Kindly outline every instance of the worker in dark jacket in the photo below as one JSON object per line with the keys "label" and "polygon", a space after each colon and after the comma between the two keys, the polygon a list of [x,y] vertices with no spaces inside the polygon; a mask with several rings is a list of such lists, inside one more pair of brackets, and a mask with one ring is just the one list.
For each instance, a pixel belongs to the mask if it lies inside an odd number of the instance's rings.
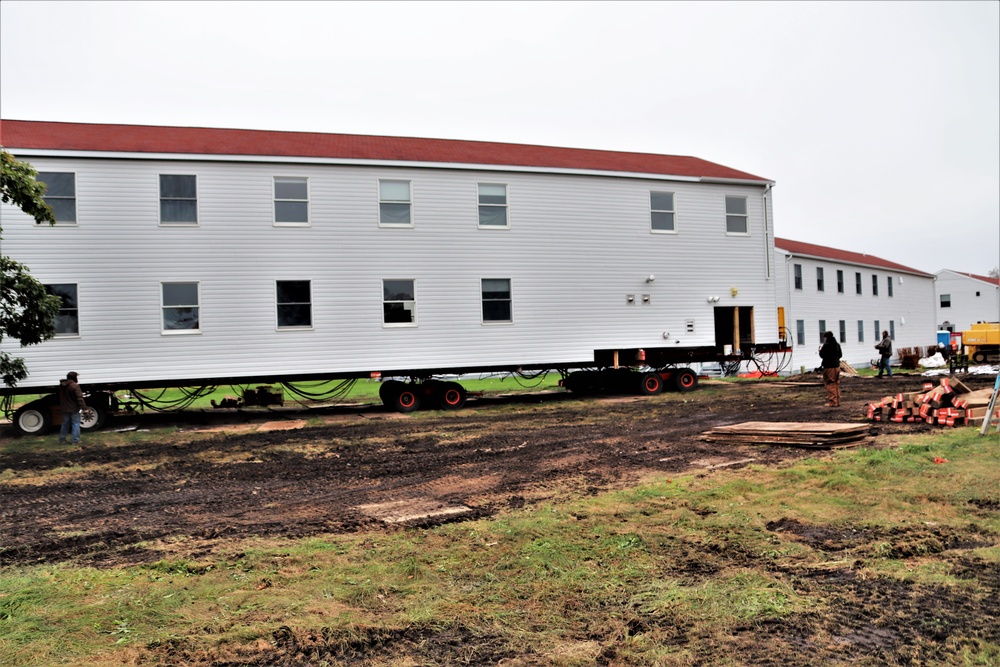
{"label": "worker in dark jacket", "polygon": [[892,340],[889,335],[889,331],[882,331],[882,339],[879,343],[875,345],[875,349],[879,351],[880,357],[877,377],[882,378],[883,372],[887,372],[888,377],[892,378],[892,371],[890,361],[892,354]]}
{"label": "worker in dark jacket", "polygon": [[827,400],[824,407],[840,407],[840,366],[842,351],[832,332],[828,331],[824,335],[824,342],[819,351],[822,360],[823,378],[827,394]]}
{"label": "worker in dark jacket", "polygon": [[71,433],[72,443],[77,445],[80,440],[80,424],[81,412],[86,406],[82,391],[77,381],[79,373],[69,372],[66,378],[60,382],[58,393],[60,410],[62,414],[62,421],[59,438],[59,443],[64,445],[67,435]]}

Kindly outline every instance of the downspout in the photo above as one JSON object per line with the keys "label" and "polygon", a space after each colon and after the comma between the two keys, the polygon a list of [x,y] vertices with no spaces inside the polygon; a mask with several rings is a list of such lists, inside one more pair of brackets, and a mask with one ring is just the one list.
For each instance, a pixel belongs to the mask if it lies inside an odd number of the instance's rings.
{"label": "downspout", "polygon": [[770,226],[768,200],[768,196],[772,187],[772,183],[766,183],[763,195],[764,223],[766,262],[766,277],[769,281],[772,277],[772,263],[773,245],[771,241],[770,230]]}

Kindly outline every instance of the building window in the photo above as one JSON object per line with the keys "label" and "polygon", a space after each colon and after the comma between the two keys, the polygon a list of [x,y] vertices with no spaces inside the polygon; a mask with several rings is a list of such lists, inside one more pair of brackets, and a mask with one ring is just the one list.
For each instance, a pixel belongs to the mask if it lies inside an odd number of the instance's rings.
{"label": "building window", "polygon": [[503,184],[489,184],[479,183],[478,188],[478,204],[479,226],[491,228],[504,228],[509,227],[507,211],[507,186]]}
{"label": "building window", "polygon": [[725,198],[726,210],[726,229],[728,234],[749,234],[749,229],[747,207],[747,199],[744,197],[736,197],[728,196]]}
{"label": "building window", "polygon": [[846,343],[846,320],[839,320],[839,343]]}
{"label": "building window", "polygon": [[311,282],[307,280],[297,280],[293,281],[276,281],[276,294],[277,328],[300,328],[312,326],[311,313]]}
{"label": "building window", "polygon": [[889,324],[889,332],[890,338],[894,340],[895,338],[895,326],[894,321],[891,320]]}
{"label": "building window", "polygon": [[802,264],[793,264],[794,276],[794,285],[795,289],[799,290],[803,290],[803,285]]}
{"label": "building window", "polygon": [[651,231],[656,232],[675,232],[675,222],[674,193],[670,192],[660,192],[652,191],[650,195],[651,225]]}
{"label": "building window", "polygon": [[805,327],[804,320],[796,320],[796,335],[797,345],[803,346],[806,342],[805,337]]}
{"label": "building window", "polygon": [[411,210],[410,182],[395,180],[379,180],[379,191],[380,225],[396,227],[412,227]]}
{"label": "building window", "polygon": [[880,341],[882,337],[881,332],[880,321],[875,319],[874,324],[874,336],[873,340]]}
{"label": "building window", "polygon": [[857,322],[858,330],[857,328],[858,334],[858,342],[863,344],[864,340],[864,324],[863,320],[858,320]]}
{"label": "building window", "polygon": [[878,280],[877,275],[873,274],[872,277],[872,288],[873,296],[878,296]]}
{"label": "building window", "polygon": [[821,292],[825,291],[824,276],[824,269],[821,267],[817,267],[816,272],[817,287],[817,291]]}
{"label": "building window", "polygon": [[859,271],[856,274],[856,294],[861,296],[862,292],[862,275]]}
{"label": "building window", "polygon": [[893,281],[892,276],[887,276],[887,297],[893,297]]}
{"label": "building window", "polygon": [[77,298],[77,284],[51,284],[44,287],[49,295],[59,297],[62,301],[54,322],[56,336],[79,336],[79,312]]}
{"label": "building window", "polygon": [[385,279],[383,283],[383,313],[385,325],[412,325],[416,323],[415,302],[415,289],[414,280]]}
{"label": "building window", "polygon": [[174,282],[170,283],[161,283],[162,293],[162,316],[164,333],[196,333],[200,331],[199,304],[199,284],[195,282]]}
{"label": "building window", "polygon": [[285,177],[275,176],[273,180],[274,196],[274,223],[280,225],[309,225],[308,181],[307,177]]}
{"label": "building window", "polygon": [[950,294],[940,294],[940,308],[951,308],[951,301]]}
{"label": "building window", "polygon": [[511,293],[511,279],[482,279],[482,298],[483,322],[512,322]]}
{"label": "building window", "polygon": [[184,175],[163,174],[159,176],[160,198],[160,223],[166,225],[194,225],[198,224],[197,205],[197,188],[195,175]]}
{"label": "building window", "polygon": [[826,331],[826,320],[819,320],[818,325],[819,323],[819,340],[821,344],[824,342],[824,335]]}
{"label": "building window", "polygon": [[44,197],[44,201],[53,211],[57,223],[70,224],[77,224],[75,185],[75,174],[59,172],[37,172],[36,181],[46,184],[46,191]]}
{"label": "building window", "polygon": [[843,294],[845,291],[844,274],[843,270],[837,270],[837,292]]}

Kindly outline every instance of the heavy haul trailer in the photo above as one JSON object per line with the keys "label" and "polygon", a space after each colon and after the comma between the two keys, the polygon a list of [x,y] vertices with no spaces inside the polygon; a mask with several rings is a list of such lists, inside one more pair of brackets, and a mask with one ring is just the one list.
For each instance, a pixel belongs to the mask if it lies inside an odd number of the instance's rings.
{"label": "heavy haul trailer", "polygon": [[[5,148],[37,169],[57,214],[57,225],[40,225],[10,205],[0,206],[4,255],[27,265],[33,276],[63,298],[56,338],[26,349],[5,338],[0,349],[25,359],[30,376],[5,395],[49,392],[72,369],[107,413],[115,410],[115,391],[170,387],[197,387],[382,377],[408,379],[384,383],[383,401],[396,408],[461,404],[463,391],[439,379],[444,374],[551,369],[563,372],[569,389],[655,391],[657,381],[693,388],[697,363],[746,363],[781,350],[772,263],[771,181],[697,158],[463,141],[233,130],[4,121],[1,127]],[[21,411],[21,428],[44,426],[43,411]],[[651,384],[634,382],[635,366]]]}

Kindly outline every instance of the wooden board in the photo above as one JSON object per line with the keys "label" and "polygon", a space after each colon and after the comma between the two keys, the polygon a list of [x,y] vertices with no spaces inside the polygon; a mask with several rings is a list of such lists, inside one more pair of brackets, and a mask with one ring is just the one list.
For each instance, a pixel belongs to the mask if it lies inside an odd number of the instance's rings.
{"label": "wooden board", "polygon": [[703,434],[701,439],[709,442],[744,445],[777,445],[813,448],[836,448],[854,446],[868,439],[870,426],[866,424],[779,422],[746,422],[738,424],[717,427]]}

